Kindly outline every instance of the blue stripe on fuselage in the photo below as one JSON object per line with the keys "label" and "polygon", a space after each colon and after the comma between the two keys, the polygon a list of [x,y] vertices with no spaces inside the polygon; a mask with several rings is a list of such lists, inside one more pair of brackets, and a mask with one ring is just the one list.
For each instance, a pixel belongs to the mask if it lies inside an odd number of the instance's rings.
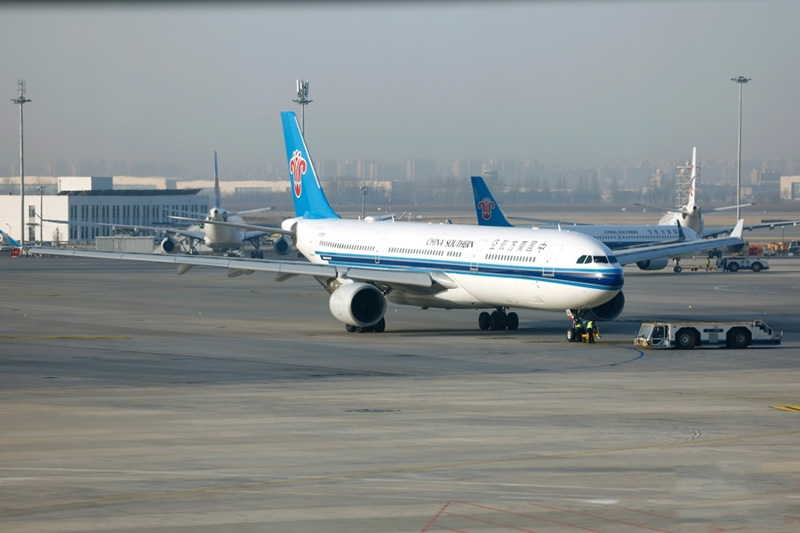
{"label": "blue stripe on fuselage", "polygon": [[[599,290],[620,290],[623,285],[623,276],[621,268],[612,270],[596,269],[575,269],[542,267],[541,265],[525,267],[492,263],[457,262],[442,260],[425,260],[418,258],[400,258],[380,256],[378,263],[375,255],[342,254],[337,252],[325,252],[317,251],[316,255],[332,265],[339,266],[369,268],[377,268],[423,271],[437,271],[496,277],[510,277],[593,288]],[[472,270],[475,265],[478,270]]]}

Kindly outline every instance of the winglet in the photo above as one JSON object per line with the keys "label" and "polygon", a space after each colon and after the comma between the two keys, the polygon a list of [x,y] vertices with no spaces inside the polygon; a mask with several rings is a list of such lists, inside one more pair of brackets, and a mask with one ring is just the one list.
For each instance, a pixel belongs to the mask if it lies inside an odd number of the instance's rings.
{"label": "winglet", "polygon": [[679,220],[676,220],[676,223],[679,235],[679,241],[685,241],[686,237],[681,224]]}
{"label": "winglet", "polygon": [[731,233],[731,237],[737,238],[741,239],[742,237],[744,220],[740,219]]}
{"label": "winglet", "polygon": [[480,225],[507,227],[513,226],[507,220],[497,204],[483,178],[478,176],[472,176],[471,179],[478,223]]}

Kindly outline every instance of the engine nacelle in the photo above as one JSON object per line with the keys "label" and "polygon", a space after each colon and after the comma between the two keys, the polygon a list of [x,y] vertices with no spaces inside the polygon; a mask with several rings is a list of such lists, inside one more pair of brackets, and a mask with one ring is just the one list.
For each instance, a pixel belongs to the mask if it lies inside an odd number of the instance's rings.
{"label": "engine nacelle", "polygon": [[290,253],[292,245],[292,241],[288,236],[283,235],[273,240],[273,247],[275,252],[279,255],[287,255]]}
{"label": "engine nacelle", "polygon": [[170,238],[166,237],[161,241],[160,246],[163,252],[168,253],[173,253],[176,248],[176,242]]}
{"label": "engine nacelle", "polygon": [[659,258],[642,261],[637,262],[636,265],[642,270],[660,270],[664,268],[668,265],[669,261],[669,257],[662,257],[664,258]]}
{"label": "engine nacelle", "polygon": [[329,309],[334,317],[347,325],[363,327],[367,327],[377,324],[383,317],[387,308],[385,296],[378,288],[370,284],[353,282],[342,285],[333,292],[329,300]]}
{"label": "engine nacelle", "polygon": [[598,322],[611,321],[618,317],[624,307],[625,299],[621,290],[613,299],[597,307],[581,312],[581,317],[587,319],[591,319]]}

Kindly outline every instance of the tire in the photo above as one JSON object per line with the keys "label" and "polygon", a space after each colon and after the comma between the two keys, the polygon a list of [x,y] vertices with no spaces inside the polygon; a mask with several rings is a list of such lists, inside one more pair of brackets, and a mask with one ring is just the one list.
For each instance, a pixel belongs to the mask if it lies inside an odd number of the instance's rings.
{"label": "tire", "polygon": [[728,270],[731,272],[737,272],[739,269],[739,264],[735,262],[733,262],[728,264]]}
{"label": "tire", "polygon": [[356,331],[356,326],[348,325],[346,324],[345,326],[346,330],[348,333],[352,333]]}
{"label": "tire", "polygon": [[746,348],[750,344],[751,338],[750,332],[742,328],[735,328],[728,333],[726,344],[729,348],[738,349]]}
{"label": "tire", "polygon": [[506,318],[505,314],[495,311],[490,314],[490,330],[500,330],[505,329],[506,325]]}
{"label": "tire", "polygon": [[676,348],[681,349],[691,349],[695,347],[696,343],[695,331],[692,329],[682,329],[677,332],[676,337]]}
{"label": "tire", "polygon": [[574,329],[576,328],[572,328],[568,329],[566,334],[566,338],[568,342],[577,342],[578,335],[576,330]]}
{"label": "tire", "polygon": [[384,318],[381,318],[381,320],[373,326],[373,331],[377,333],[383,333],[385,330],[386,323]]}
{"label": "tire", "polygon": [[479,328],[482,330],[488,330],[490,326],[490,316],[488,312],[481,312],[479,316]]}
{"label": "tire", "polygon": [[675,265],[673,269],[675,273],[680,273],[682,271],[682,267],[679,265]]}
{"label": "tire", "polygon": [[516,312],[512,312],[507,315],[506,325],[507,329],[513,331],[518,329],[519,323],[519,318]]}
{"label": "tire", "polygon": [[752,264],[752,268],[751,266],[753,272],[758,272],[762,270],[762,265],[760,262],[756,262]]}

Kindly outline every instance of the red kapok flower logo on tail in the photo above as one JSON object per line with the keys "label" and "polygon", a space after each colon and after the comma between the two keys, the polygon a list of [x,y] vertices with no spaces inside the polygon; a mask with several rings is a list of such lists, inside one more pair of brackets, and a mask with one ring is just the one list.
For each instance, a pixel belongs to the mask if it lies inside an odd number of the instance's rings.
{"label": "red kapok flower logo on tail", "polygon": [[289,164],[289,169],[292,176],[294,193],[297,198],[301,197],[302,187],[302,177],[305,173],[307,168],[307,162],[302,156],[300,150],[295,150]]}
{"label": "red kapok flower logo on tail", "polygon": [[489,220],[492,215],[492,211],[495,207],[495,203],[489,198],[483,198],[476,206],[481,209],[483,220]]}

